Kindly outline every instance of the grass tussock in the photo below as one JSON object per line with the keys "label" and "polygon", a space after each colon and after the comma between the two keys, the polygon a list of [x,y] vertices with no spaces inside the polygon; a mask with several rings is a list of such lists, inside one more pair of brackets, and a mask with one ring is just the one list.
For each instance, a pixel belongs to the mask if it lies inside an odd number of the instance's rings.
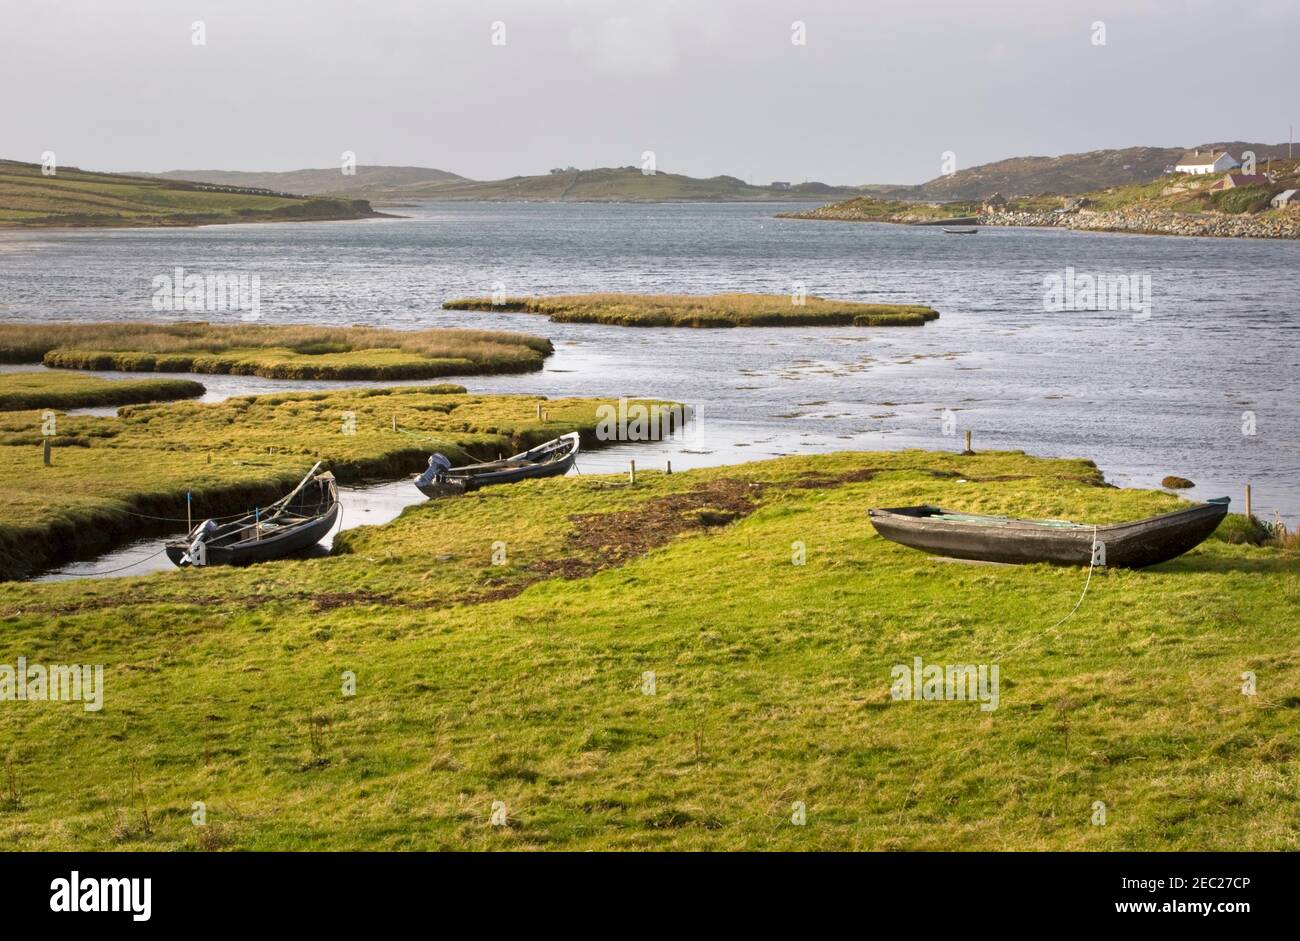
{"label": "grass tussock", "polygon": [[205,387],[196,381],[171,379],[115,381],[92,376],[45,372],[0,373],[0,411],[29,410],[63,410],[76,408],[103,407],[194,398],[204,395]]}
{"label": "grass tussock", "polygon": [[604,293],[547,297],[469,298],[445,301],[444,308],[451,309],[545,314],[553,321],[656,327],[814,326],[916,326],[937,318],[939,314],[928,306],[871,304],[806,296],[797,305],[790,295],[729,294],[707,295],[647,295]]}
{"label": "grass tussock", "polygon": [[[0,619],[8,647],[33,661],[105,664],[104,710],[87,719],[77,703],[6,703],[0,729],[18,785],[1,789],[0,840],[22,850],[558,849],[563,850],[1283,850],[1297,843],[1295,709],[1300,702],[1299,593],[1294,552],[1214,541],[1147,571],[1094,571],[1085,600],[1066,622],[1086,579],[1082,569],[945,565],[874,535],[865,508],[927,502],[978,512],[1116,522],[1178,507],[1174,495],[1107,488],[1087,461],[1037,460],[1022,455],[903,452],[791,458],[637,479],[579,476],[526,483],[413,507],[390,525],[349,530],[336,557],[98,581],[0,584]],[[975,702],[894,700],[891,668],[919,656],[928,664],[998,664],[999,708],[983,712]],[[208,836],[196,836],[190,805],[206,799]],[[679,514],[712,507],[718,516],[684,522]],[[341,692],[344,670],[356,675],[355,696]],[[1095,801],[1107,805],[1105,826],[1094,825]]]}
{"label": "grass tussock", "polygon": [[539,369],[553,348],[546,338],[516,333],[440,328],[417,331],[399,331],[368,327],[319,327],[306,325],[212,324],[204,322],[146,323],[34,323],[0,324],[0,363],[42,362],[56,368],[253,375],[289,379],[391,380],[436,378],[451,375],[527,372]]}

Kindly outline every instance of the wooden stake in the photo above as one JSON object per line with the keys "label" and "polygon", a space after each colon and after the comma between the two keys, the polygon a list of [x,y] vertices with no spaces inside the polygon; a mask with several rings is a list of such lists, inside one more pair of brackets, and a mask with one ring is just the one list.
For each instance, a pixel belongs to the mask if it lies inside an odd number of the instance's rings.
{"label": "wooden stake", "polygon": [[671,476],[672,470],[671,462],[670,460],[666,462],[666,473]]}
{"label": "wooden stake", "polygon": [[397,421],[395,413],[392,417],[392,430],[396,433],[398,429],[397,426]]}
{"label": "wooden stake", "polygon": [[45,466],[51,466],[52,462],[51,445],[48,437],[43,439],[43,462]]}
{"label": "wooden stake", "polygon": [[536,405],[536,417],[538,420],[542,420],[542,405],[540,401]]}
{"label": "wooden stake", "polygon": [[630,460],[629,479],[630,484],[635,485],[636,481],[636,467],[635,460]]}
{"label": "wooden stake", "polygon": [[971,440],[972,434],[970,430],[965,431],[965,449],[963,453],[965,455],[973,455],[974,453],[971,447]]}
{"label": "wooden stake", "polygon": [[1252,496],[1251,485],[1247,484],[1245,487],[1245,514],[1248,520],[1252,518]]}
{"label": "wooden stake", "polygon": [[187,490],[187,532],[193,532],[192,517],[192,493]]}

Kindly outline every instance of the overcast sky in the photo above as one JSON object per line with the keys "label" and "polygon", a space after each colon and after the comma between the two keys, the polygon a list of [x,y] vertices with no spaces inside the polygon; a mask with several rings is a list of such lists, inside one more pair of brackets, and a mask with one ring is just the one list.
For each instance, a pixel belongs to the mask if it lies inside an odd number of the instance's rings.
{"label": "overcast sky", "polygon": [[[1300,54],[1300,3],[1295,0],[735,0],[68,0],[32,3],[7,0],[0,35],[0,157],[38,162],[47,149],[63,164],[106,170],[228,169],[271,170],[338,166],[342,151],[355,151],[359,163],[432,166],[483,179],[544,172],[554,166],[640,165],[643,150],[655,151],[658,169],[700,176],[728,173],[757,181],[815,179],[833,183],[919,182],[939,175],[943,151],[953,151],[959,168],[1008,157],[1138,145],[1177,146],[1215,140],[1283,141],[1300,114],[1295,64]],[[207,45],[192,44],[193,22],[203,21]],[[505,23],[505,45],[492,44],[495,22]],[[806,45],[794,44],[796,20],[806,25]],[[1104,23],[1105,45],[1094,44],[1096,22]]]}

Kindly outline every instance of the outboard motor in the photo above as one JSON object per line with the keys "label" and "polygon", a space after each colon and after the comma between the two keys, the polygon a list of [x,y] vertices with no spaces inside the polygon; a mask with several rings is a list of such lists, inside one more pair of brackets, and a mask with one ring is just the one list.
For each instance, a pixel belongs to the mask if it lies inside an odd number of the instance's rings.
{"label": "outboard motor", "polygon": [[186,552],[181,559],[181,564],[201,565],[205,564],[205,558],[206,554],[203,550],[206,539],[219,528],[217,523],[211,519],[207,519],[196,528],[194,537]]}
{"label": "outboard motor", "polygon": [[443,476],[452,466],[450,460],[440,453],[435,453],[430,456],[427,469],[416,481],[417,485],[427,485],[431,484]]}

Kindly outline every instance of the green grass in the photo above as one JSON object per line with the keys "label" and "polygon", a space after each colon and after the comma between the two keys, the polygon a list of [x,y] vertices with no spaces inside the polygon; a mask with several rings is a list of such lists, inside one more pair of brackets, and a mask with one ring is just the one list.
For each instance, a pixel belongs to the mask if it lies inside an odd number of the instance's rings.
{"label": "green grass", "polygon": [[408,332],[365,327],[328,327],[251,324],[217,325],[201,322],[174,323],[0,324],[0,362],[42,362],[53,368],[253,375],[282,379],[401,380],[490,373],[513,373],[539,370],[554,347],[546,338],[515,333],[439,328]]}
{"label": "green grass", "polygon": [[0,411],[100,407],[195,398],[204,394],[205,389],[199,382],[172,379],[116,381],[90,376],[44,372],[20,372],[16,373],[0,373]]}
{"label": "green grass", "polygon": [[469,298],[446,301],[443,306],[450,309],[544,314],[556,322],[576,322],[631,326],[707,328],[745,326],[812,326],[835,325],[875,326],[921,325],[940,316],[928,306],[871,304],[806,296],[800,305],[789,295],[728,294],[708,295],[643,295],[603,293],[547,297]]}
{"label": "green grass", "polygon": [[862,196],[811,209],[777,214],[779,218],[802,219],[831,219],[839,221],[855,221],[901,223],[930,222],[965,218],[976,214],[980,207],[979,201],[936,204]]}
{"label": "green grass", "polygon": [[1248,213],[1252,214],[1268,209],[1271,199],[1279,191],[1270,186],[1253,185],[1242,187],[1237,187],[1212,194],[1211,198],[1215,210],[1235,214]]}
{"label": "green grass", "polygon": [[40,165],[0,159],[0,226],[176,226],[239,222],[355,219],[375,215],[367,201],[321,197],[305,197],[252,190],[234,190],[181,181],[82,171],[74,167],[59,167],[53,176],[44,176]]}
{"label": "green grass", "polygon": [[[14,850],[288,849],[1275,850],[1300,846],[1295,726],[1300,700],[1300,590],[1296,554],[1211,540],[1182,558],[1146,571],[1097,571],[1077,614],[1060,624],[1085,587],[1083,570],[943,564],[875,536],[864,509],[929,501],[973,511],[1114,521],[1176,507],[1172,495],[1107,488],[1088,462],[908,452],[795,458],[687,473],[539,480],[412,508],[393,524],[347,532],[341,556],[232,570],[190,570],[122,580],[0,585],[1,662],[104,664],[104,709],[89,714],[77,703],[4,703],[0,719],[0,835]],[[892,701],[891,665],[925,662],[1000,665],[1000,708],[984,713],[974,703]],[[206,802],[208,828],[190,824],[193,802]],[[1258,695],[1241,694],[1243,671],[1257,675]],[[508,826],[489,824],[496,801],[506,805]],[[790,824],[794,802],[807,805],[806,826]],[[1091,825],[1096,800],[1107,804],[1107,824]],[[356,673],[356,696],[342,695],[344,671]],[[792,565],[793,544],[803,543],[807,563]]]}
{"label": "green grass", "polygon": [[[18,578],[57,561],[101,551],[133,536],[164,530],[154,518],[185,518],[185,492],[193,491],[195,518],[239,512],[277,497],[319,458],[342,479],[365,477],[393,478],[424,469],[429,453],[441,450],[459,464],[509,455],[574,429],[582,432],[588,446],[594,444],[599,400],[469,395],[458,385],[236,397],[211,405],[191,402],[121,407],[117,417],[58,416],[50,467],[42,466],[42,412],[0,412],[0,578]],[[545,420],[537,420],[538,403],[544,403]]]}

